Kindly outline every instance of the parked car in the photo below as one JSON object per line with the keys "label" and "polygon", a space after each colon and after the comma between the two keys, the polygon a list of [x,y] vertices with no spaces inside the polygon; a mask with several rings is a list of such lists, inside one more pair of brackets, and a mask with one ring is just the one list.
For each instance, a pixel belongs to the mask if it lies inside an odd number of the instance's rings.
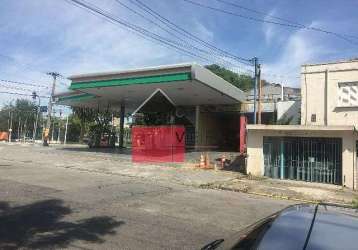
{"label": "parked car", "polygon": [[358,249],[358,210],[347,207],[327,205],[323,204],[316,205],[308,204],[297,205],[291,206],[260,221],[250,226],[231,237],[216,240],[203,247],[202,250],[221,249],[251,249],[274,250],[282,249],[289,250],[316,249],[329,250],[337,249],[341,250]]}

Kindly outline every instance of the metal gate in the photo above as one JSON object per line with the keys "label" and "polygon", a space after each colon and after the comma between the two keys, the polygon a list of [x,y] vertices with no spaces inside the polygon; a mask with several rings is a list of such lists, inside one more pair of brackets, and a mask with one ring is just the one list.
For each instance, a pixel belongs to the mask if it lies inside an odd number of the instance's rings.
{"label": "metal gate", "polygon": [[287,179],[326,183],[341,185],[342,181],[342,138],[336,138],[291,137],[264,137],[264,143],[263,147],[264,155],[264,175],[273,178]]}

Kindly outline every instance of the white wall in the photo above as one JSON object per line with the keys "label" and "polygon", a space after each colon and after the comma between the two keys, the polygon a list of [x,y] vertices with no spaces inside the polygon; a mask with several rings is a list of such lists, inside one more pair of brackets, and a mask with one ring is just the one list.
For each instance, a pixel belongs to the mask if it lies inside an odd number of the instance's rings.
{"label": "white wall", "polygon": [[301,101],[295,101],[291,100],[293,101],[278,101],[276,105],[277,109],[277,119],[279,120],[283,118],[285,119],[288,118],[293,117],[293,118],[290,123],[292,125],[296,124],[300,124],[300,117]]}
{"label": "white wall", "polygon": [[[306,65],[302,66],[301,81],[301,95],[302,99],[301,110],[301,125],[358,125],[358,107],[348,107],[344,108],[340,107],[338,102],[339,92],[338,84],[344,82],[358,82],[358,61],[350,61],[345,62],[315,65]],[[312,122],[311,119],[312,114],[316,114],[316,122]]]}
{"label": "white wall", "polygon": [[[305,137],[329,137],[342,138],[342,185],[353,189],[357,189],[357,174],[356,151],[355,143],[358,138],[355,132],[351,131],[298,131],[290,130],[292,131],[280,130],[251,130],[249,127],[247,138],[247,172],[253,175],[262,176],[264,175],[264,165],[263,142],[263,136],[277,136],[282,137],[286,136]],[[279,126],[286,126],[284,125],[276,125]]]}

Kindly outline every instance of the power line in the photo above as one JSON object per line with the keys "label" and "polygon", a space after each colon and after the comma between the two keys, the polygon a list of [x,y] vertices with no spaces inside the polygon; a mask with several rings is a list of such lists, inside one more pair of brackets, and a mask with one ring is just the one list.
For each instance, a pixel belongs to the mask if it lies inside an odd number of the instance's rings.
{"label": "power line", "polygon": [[74,6],[79,7],[87,11],[96,16],[100,15],[105,20],[113,24],[118,25],[118,24],[130,30],[136,34],[140,34],[140,36],[148,38],[151,41],[159,42],[162,45],[167,45],[164,47],[170,47],[171,49],[173,48],[190,56],[194,57],[199,58],[205,61],[210,61],[210,60],[206,58],[199,55],[194,54],[189,51],[181,49],[181,48],[174,45],[169,42],[160,39],[160,36],[141,28],[135,25],[132,25],[118,18],[114,17],[97,7],[91,7],[88,3],[84,4],[76,0],[66,0],[69,2],[74,5]]}
{"label": "power line", "polygon": [[275,19],[289,23],[296,25],[300,25],[303,29],[305,27],[304,25],[294,21],[279,17],[266,13],[262,11],[260,11],[243,6],[236,3],[231,2],[224,0],[215,0],[215,1],[226,4],[227,5],[235,7],[241,9],[258,14]]}
{"label": "power line", "polygon": [[23,85],[35,87],[44,88],[49,89],[49,87],[44,85],[40,85],[33,83],[24,82],[9,80],[4,79],[0,79],[1,82],[11,83]]}
{"label": "power line", "polygon": [[322,33],[334,35],[340,37],[349,37],[353,38],[358,39],[358,37],[356,36],[346,34],[342,34],[323,29],[320,28],[307,26],[298,22],[279,17],[260,11],[243,6],[235,3],[224,0],[216,0],[216,1],[241,9],[268,17],[282,21],[293,24],[301,26],[302,29],[314,30],[315,31],[322,32]]}
{"label": "power line", "polygon": [[21,67],[29,70],[30,71],[34,71],[44,74],[45,72],[40,71],[36,69],[35,70],[33,65],[32,67],[32,65],[21,62],[21,63],[19,62],[15,59],[7,55],[1,54],[0,53],[0,57],[2,57],[13,62],[15,64]]}
{"label": "power line", "polygon": [[33,91],[33,89],[29,89],[15,86],[11,86],[5,85],[1,83],[0,82],[0,87],[6,88],[8,89],[12,89],[26,91]]}
{"label": "power line", "polygon": [[236,60],[241,61],[241,63],[251,66],[252,66],[252,59],[249,59],[241,57],[236,56],[228,52],[213,45],[198,37],[166,18],[159,13],[155,11],[147,5],[142,2],[139,0],[129,0],[130,2],[149,14],[164,24],[169,28],[192,40],[193,40],[214,51],[221,53],[221,54]]}
{"label": "power line", "polygon": [[268,20],[263,19],[250,16],[246,16],[238,13],[233,12],[218,8],[208,5],[190,0],[182,0],[185,2],[204,8],[230,15],[246,19],[252,21],[266,23],[278,25],[298,29],[305,29],[319,32],[324,33],[335,36],[352,44],[357,45],[358,45],[358,43],[353,40],[352,40],[346,37],[349,36],[353,38],[355,36],[348,35],[344,35],[334,32],[315,27],[303,26],[305,25],[300,24],[296,24],[292,22],[288,23],[284,23],[276,21]]}
{"label": "power line", "polygon": [[[22,93],[14,92],[0,91],[0,94],[6,94],[15,95],[24,96],[28,96],[32,97],[32,94],[26,94]],[[49,96],[39,96],[42,98],[49,98]]]}
{"label": "power line", "polygon": [[106,18],[105,20],[109,21],[113,24],[120,25],[130,29],[131,30],[136,32],[136,34],[139,33],[144,36],[152,39],[160,43],[168,46],[184,53],[190,56],[194,57],[199,58],[205,61],[211,62],[211,60],[203,56],[196,53],[191,50],[183,49],[180,44],[172,40],[163,37],[147,30],[139,26],[130,23],[125,21],[121,18],[115,17],[109,13],[92,4],[86,3],[86,1],[70,0],[66,0],[78,8],[80,6],[84,8],[88,11],[93,14],[98,14]]}
{"label": "power line", "polygon": [[115,0],[118,4],[132,12],[138,15],[152,24],[158,27],[179,40],[185,44],[176,43],[178,44],[189,49],[197,50],[204,54],[207,56],[214,58],[217,60],[223,61],[224,65],[225,64],[236,65],[230,61],[227,60],[220,55],[219,57],[215,54],[206,50],[199,48],[193,45],[175,33],[165,28],[144,15],[133,9],[119,0]]}

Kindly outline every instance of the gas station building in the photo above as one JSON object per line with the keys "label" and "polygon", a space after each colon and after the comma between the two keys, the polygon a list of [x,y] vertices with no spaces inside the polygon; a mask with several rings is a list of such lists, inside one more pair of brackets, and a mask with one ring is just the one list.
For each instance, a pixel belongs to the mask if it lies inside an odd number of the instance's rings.
{"label": "gas station building", "polygon": [[[56,103],[73,107],[81,107],[97,109],[107,109],[120,114],[120,126],[123,133],[124,116],[133,116],[133,124],[139,123],[143,116],[150,117],[155,117],[156,123],[151,125],[181,125],[185,127],[185,147],[200,150],[216,150],[239,151],[240,127],[240,107],[246,98],[244,92],[200,65],[193,63],[135,69],[102,73],[95,73],[75,75],[70,77],[71,83],[69,91],[55,96]],[[123,137],[120,141],[120,146],[123,146]]]}

